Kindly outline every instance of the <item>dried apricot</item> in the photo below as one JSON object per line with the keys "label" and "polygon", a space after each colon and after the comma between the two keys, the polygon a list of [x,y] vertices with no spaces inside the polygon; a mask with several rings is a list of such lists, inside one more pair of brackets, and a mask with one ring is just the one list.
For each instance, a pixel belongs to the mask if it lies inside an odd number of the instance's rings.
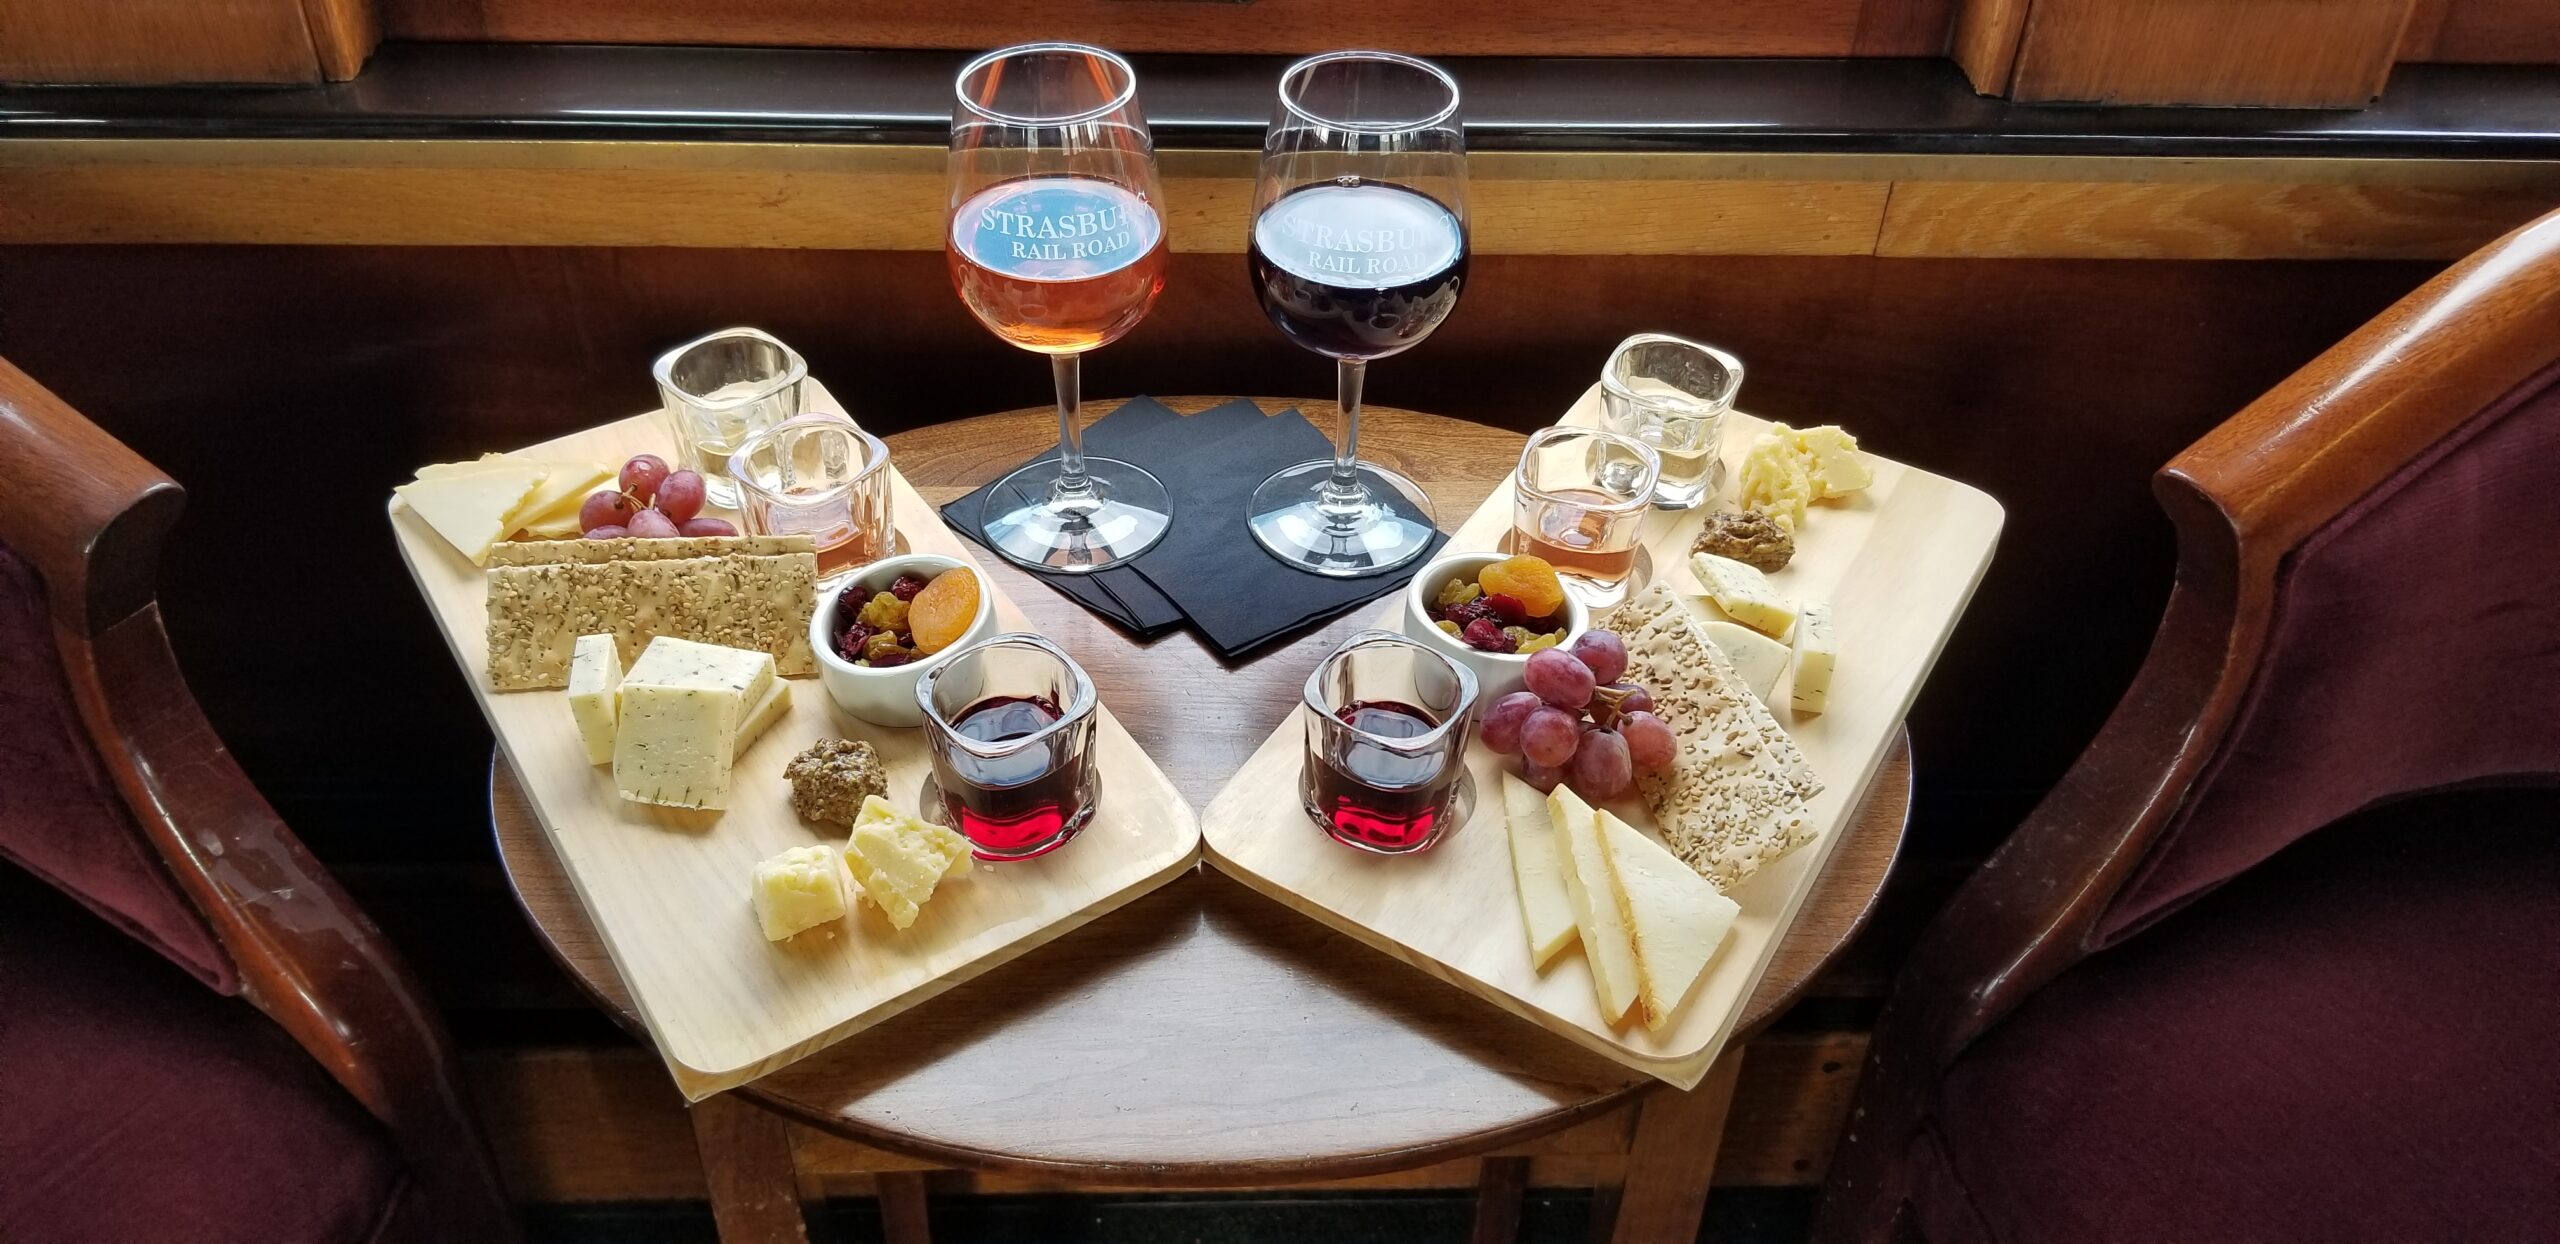
{"label": "dried apricot", "polygon": [[914,596],[908,607],[909,630],[917,650],[927,655],[937,653],[959,641],[968,629],[979,608],[980,588],[974,572],[964,567],[949,570],[936,577]]}
{"label": "dried apricot", "polygon": [[1515,598],[1530,619],[1553,616],[1565,604],[1565,591],[1554,567],[1544,559],[1528,555],[1517,555],[1488,565],[1479,572],[1477,580],[1486,594],[1507,596]]}

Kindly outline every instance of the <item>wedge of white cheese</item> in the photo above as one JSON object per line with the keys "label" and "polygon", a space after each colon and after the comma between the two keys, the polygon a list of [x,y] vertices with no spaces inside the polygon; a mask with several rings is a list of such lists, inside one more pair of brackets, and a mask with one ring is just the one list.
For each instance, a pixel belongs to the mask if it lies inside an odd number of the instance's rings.
{"label": "wedge of white cheese", "polygon": [[569,706],[591,765],[602,765],[612,763],[618,720],[618,694],[623,675],[615,636],[600,633],[580,637],[575,643],[566,693]]}
{"label": "wedge of white cheese", "polygon": [[1830,605],[1826,602],[1805,602],[1798,625],[1795,646],[1795,675],[1791,689],[1791,705],[1797,713],[1821,713],[1825,710],[1837,653],[1837,647]]}
{"label": "wedge of white cheese", "polygon": [[1718,619],[1702,619],[1698,622],[1705,634],[1730,660],[1736,672],[1763,704],[1768,704],[1779,679],[1789,665],[1790,651],[1788,646],[1749,628]]}
{"label": "wedge of white cheese", "polygon": [[1563,872],[1558,839],[1545,796],[1520,778],[1505,772],[1502,785],[1514,872],[1533,966],[1541,971],[1578,937],[1578,931]]}
{"label": "wedge of white cheese", "polygon": [[1597,813],[1604,859],[1631,938],[1638,979],[1638,1004],[1646,1027],[1657,1032],[1665,1027],[1694,988],[1740,913],[1738,904],[1718,892],[1704,877],[1645,834],[1604,810]]}
{"label": "wedge of white cheese", "polygon": [[1707,596],[1734,620],[1783,641],[1798,617],[1796,607],[1772,586],[1760,571],[1739,561],[1707,553],[1695,553],[1691,559],[1693,571]]}
{"label": "wedge of white cheese", "polygon": [[1559,856],[1579,936],[1594,979],[1596,996],[1603,1016],[1610,1025],[1621,1024],[1638,1003],[1640,980],[1632,932],[1613,888],[1595,811],[1566,786],[1560,785],[1549,795],[1549,811],[1559,842]]}
{"label": "wedge of white cheese", "polygon": [[422,478],[393,489],[417,515],[475,565],[485,565],[492,546],[510,534],[509,520],[550,474],[545,465],[527,462],[492,462],[481,468]]}

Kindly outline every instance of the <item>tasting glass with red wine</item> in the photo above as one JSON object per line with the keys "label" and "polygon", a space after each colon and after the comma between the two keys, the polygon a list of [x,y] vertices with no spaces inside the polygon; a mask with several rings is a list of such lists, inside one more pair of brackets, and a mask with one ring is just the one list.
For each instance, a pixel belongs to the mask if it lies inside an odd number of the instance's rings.
{"label": "tasting glass with red wine", "polygon": [[1305,685],[1306,741],[1300,781],[1301,804],[1323,833],[1347,846],[1380,855],[1425,851],[1455,826],[1478,690],[1473,671],[1395,631],[1367,630],[1352,635],[1311,673]]}
{"label": "tasting glass with red wine", "polygon": [[1284,563],[1327,576],[1357,577],[1406,564],[1431,546],[1433,513],[1423,490],[1402,475],[1356,457],[1361,394],[1367,363],[1409,349],[1427,337],[1455,307],[1467,267],[1466,166],[1458,86],[1445,70],[1422,60],[1384,52],[1344,51],[1306,58],[1284,72],[1263,149],[1248,247],[1250,274],[1266,315],[1296,344],[1337,360],[1341,426],[1335,457],[1286,467],[1260,484],[1248,507],[1249,526],[1260,543]]}
{"label": "tasting glass with red wine", "polygon": [[1051,357],[1060,423],[1060,453],[1025,466],[997,483],[987,497],[982,529],[987,545],[1008,559],[1037,569],[1084,574],[1132,559],[1162,537],[1172,512],[1163,483],[1135,464],[1082,454],[1077,419],[1082,354],[1122,337],[1145,316],[1163,287],[1166,249],[1157,170],[1131,67],[1111,51],[1070,43],[1040,43],[994,50],[970,62],[958,75],[948,165],[951,215],[946,254],[952,281],[966,307],[992,333],[1014,346]]}

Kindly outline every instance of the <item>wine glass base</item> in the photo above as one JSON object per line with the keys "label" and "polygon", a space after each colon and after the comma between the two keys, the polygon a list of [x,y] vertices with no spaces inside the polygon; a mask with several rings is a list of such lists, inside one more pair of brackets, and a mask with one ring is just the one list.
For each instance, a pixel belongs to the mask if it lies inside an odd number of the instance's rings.
{"label": "wine glass base", "polygon": [[1170,525],[1171,505],[1163,484],[1143,468],[1118,460],[1088,456],[1085,461],[1091,491],[1066,497],[1055,494],[1061,461],[1054,456],[1030,463],[1001,479],[988,494],[982,533],[988,546],[1008,560],[1033,569],[1063,573],[1088,573],[1128,562],[1157,543]]}
{"label": "wine glass base", "polygon": [[1401,475],[1366,462],[1355,465],[1364,495],[1348,504],[1327,494],[1334,461],[1326,459],[1297,464],[1271,475],[1257,488],[1248,507],[1248,524],[1257,541],[1273,556],[1295,568],[1332,577],[1356,577],[1383,572],[1410,562],[1429,549],[1436,534],[1431,504],[1418,486]]}

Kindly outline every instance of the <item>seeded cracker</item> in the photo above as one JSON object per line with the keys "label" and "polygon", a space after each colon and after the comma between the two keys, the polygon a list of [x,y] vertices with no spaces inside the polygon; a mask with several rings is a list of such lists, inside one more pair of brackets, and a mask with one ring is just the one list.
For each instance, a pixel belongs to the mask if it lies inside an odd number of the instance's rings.
{"label": "seeded cracker", "polygon": [[1638,785],[1671,849],[1725,893],[1762,867],[1817,836],[1804,805],[1823,788],[1798,747],[1751,692],[1720,649],[1706,638],[1696,616],[1659,580],[1610,614],[1608,626],[1623,637],[1630,655],[1625,679],[1650,689],[1678,740],[1675,758],[1668,771],[1639,774]]}
{"label": "seeded cracker", "polygon": [[[554,541],[544,564],[496,564],[487,573],[489,673],[495,691],[563,687],[577,636],[598,633],[614,634],[622,661],[633,662],[650,639],[663,635],[772,654],[781,677],[803,677],[816,671],[806,632],[815,604],[815,558],[811,552],[726,551],[767,547],[748,538],[712,538],[703,540]],[[688,547],[647,548],[630,557],[619,545]],[[670,551],[691,555],[651,559]]]}

